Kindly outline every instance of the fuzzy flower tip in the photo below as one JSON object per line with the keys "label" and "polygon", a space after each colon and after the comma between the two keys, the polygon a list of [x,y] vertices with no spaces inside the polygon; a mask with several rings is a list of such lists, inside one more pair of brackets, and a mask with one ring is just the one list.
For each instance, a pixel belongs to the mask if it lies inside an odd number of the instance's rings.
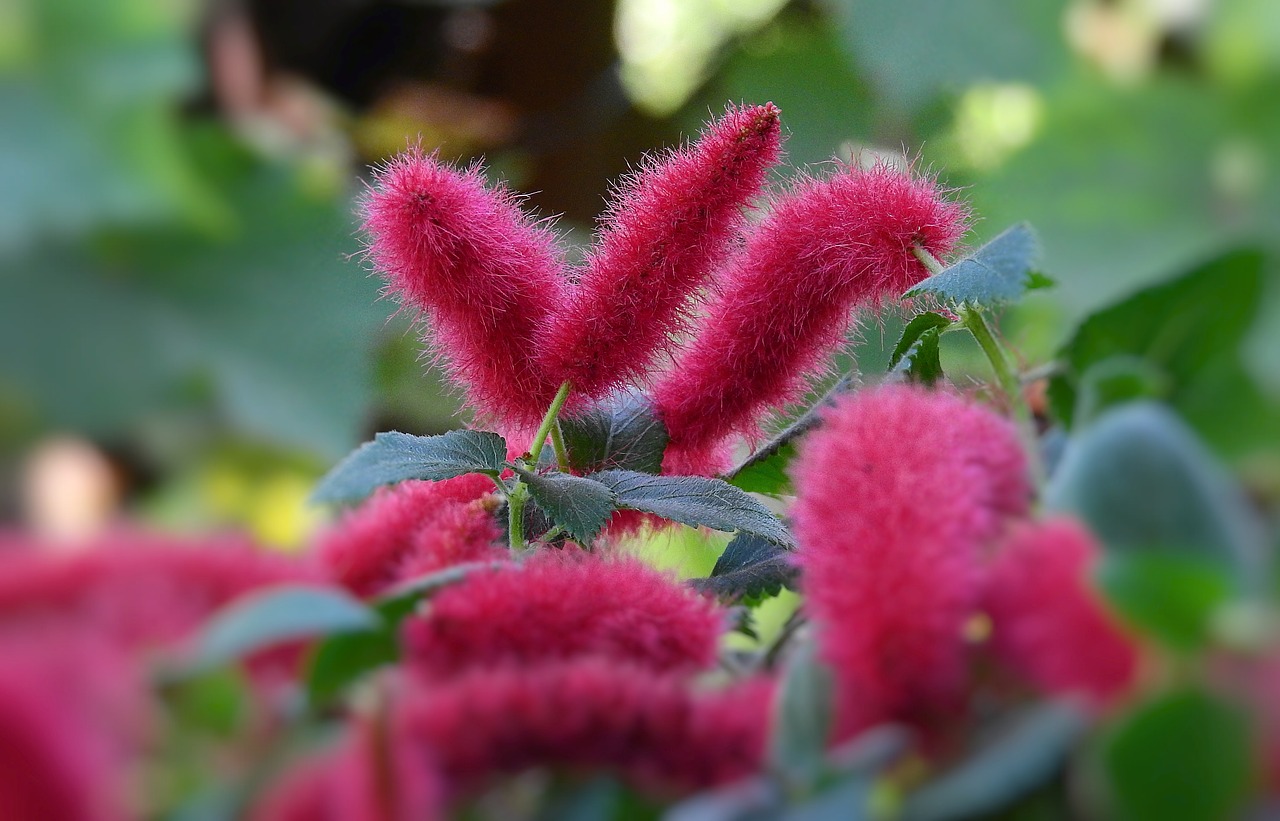
{"label": "fuzzy flower tip", "polygon": [[676,358],[675,367],[655,387],[652,396],[671,437],[669,452],[698,451],[733,433],[754,433],[763,415],[794,401],[825,366],[850,326],[854,307],[878,307],[929,275],[912,251],[917,244],[940,257],[950,253],[967,228],[967,211],[962,205],[945,199],[942,190],[929,178],[916,177],[884,163],[865,169],[848,164],[826,179],[806,179],[774,202],[772,212],[751,234],[744,249],[718,278],[716,294],[695,338]]}
{"label": "fuzzy flower tip", "polygon": [[491,778],[542,766],[576,773],[601,772],[616,774],[639,788],[665,794],[680,794],[742,778],[757,771],[762,761],[772,685],[767,679],[751,680],[722,691],[694,693],[684,678],[664,675],[603,659],[587,659],[526,669],[476,670],[448,682],[408,692],[395,719],[409,737],[433,752],[454,799],[484,786]]}
{"label": "fuzzy flower tip", "polygon": [[446,677],[471,668],[525,665],[592,655],[657,671],[690,672],[713,666],[726,617],[718,606],[637,559],[613,559],[548,551],[530,558],[523,566],[473,573],[465,582],[440,590],[425,613],[405,623],[405,642],[416,670],[430,677]]}
{"label": "fuzzy flower tip", "polygon": [[26,552],[0,556],[0,632],[28,631],[62,626],[83,627],[125,649],[146,649],[178,643],[220,607],[254,588],[285,582],[314,580],[320,575],[311,565],[288,557],[266,553],[238,538],[217,538],[191,542],[158,535],[120,532],[103,537],[73,555]]}
{"label": "fuzzy flower tip", "polygon": [[560,306],[564,290],[563,265],[552,232],[534,223],[518,206],[514,196],[504,188],[487,189],[479,167],[458,171],[413,149],[381,168],[362,204],[370,259],[402,303],[426,315],[435,351],[446,360],[449,377],[463,388],[468,405],[498,421],[516,424],[537,423],[558,388],[536,364],[533,353],[540,327]]}
{"label": "fuzzy flower tip", "polygon": [[381,490],[362,506],[346,514],[339,524],[321,537],[317,545],[318,558],[335,580],[360,596],[374,596],[401,581],[466,562],[502,559],[508,555],[496,542],[502,537],[492,514],[492,480],[475,473],[439,482],[409,481]]}
{"label": "fuzzy flower tip", "polygon": [[985,598],[986,607],[993,624],[992,651],[1003,665],[1031,685],[1050,693],[1082,695],[1097,705],[1104,705],[1124,693],[1133,682],[1139,665],[1136,645],[1121,631],[1090,585],[1090,572],[1100,553],[1090,534],[1072,520],[1058,519],[1035,524],[1027,524],[1014,531],[992,563]]}
{"label": "fuzzy flower tip", "polygon": [[[1016,432],[1010,424],[955,395],[895,385],[848,395],[825,414],[823,426],[805,440],[793,468],[797,497],[792,513],[807,605],[819,627],[822,652],[837,673],[840,687],[839,736],[846,737],[882,721],[904,721],[928,728],[964,703],[968,651],[961,633],[966,622],[979,608],[983,574],[983,549],[1001,532],[1005,516],[1017,508],[1006,496],[1013,485],[1023,486],[1021,509],[1026,509],[1026,484]],[[1017,476],[997,476],[993,464],[1017,471]]]}
{"label": "fuzzy flower tip", "polygon": [[547,368],[560,381],[570,381],[579,397],[595,398],[612,388],[640,378],[673,335],[685,329],[690,296],[703,285],[739,233],[744,221],[743,209],[761,193],[767,172],[779,160],[781,137],[778,108],[770,104],[729,109],[721,119],[709,125],[695,145],[646,162],[638,172],[625,179],[603,219],[601,236],[589,255],[578,287],[570,294],[566,308],[552,321],[544,345]]}

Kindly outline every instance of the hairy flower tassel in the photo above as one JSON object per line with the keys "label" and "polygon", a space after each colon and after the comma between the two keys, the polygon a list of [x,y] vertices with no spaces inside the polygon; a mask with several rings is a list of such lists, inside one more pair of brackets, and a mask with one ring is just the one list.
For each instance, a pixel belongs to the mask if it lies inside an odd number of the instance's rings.
{"label": "hairy flower tassel", "polygon": [[902,721],[931,730],[962,706],[966,692],[968,652],[962,629],[981,604],[984,550],[1002,531],[1006,516],[1026,512],[1029,491],[1017,435],[1012,425],[958,396],[895,385],[845,396],[824,415],[824,425],[803,441],[793,469],[797,498],[792,513],[807,607],[818,627],[821,652],[836,672],[839,687],[837,736],[843,739],[879,722]]}
{"label": "hairy flower tassel", "polygon": [[407,654],[416,671],[434,677],[448,677],[469,669],[504,666],[516,667],[590,655],[661,672],[693,672],[714,666],[726,618],[722,608],[635,558],[608,558],[548,551],[531,558],[522,565],[472,573],[467,579],[434,595],[430,608],[405,624]]}
{"label": "hairy flower tassel", "polygon": [[336,527],[321,536],[316,548],[320,561],[337,581],[355,593],[369,598],[402,581],[466,562],[504,559],[509,556],[499,543],[502,535],[493,517],[493,482],[484,475],[472,474],[438,482],[408,481],[381,490],[360,507],[347,513]]}
{"label": "hairy flower tassel", "polygon": [[487,189],[479,167],[460,172],[415,148],[393,160],[377,173],[372,187],[362,202],[371,263],[385,277],[389,290],[411,309],[425,314],[433,350],[444,358],[449,378],[463,387],[466,403],[486,420],[517,427],[537,425],[558,387],[538,365],[534,351],[541,326],[562,305],[565,272],[553,233],[529,219],[506,188]]}
{"label": "hairy flower tassel", "polygon": [[1134,681],[1139,662],[1136,645],[1121,631],[1090,584],[1090,573],[1099,556],[1098,546],[1083,526],[1066,518],[1019,526],[1010,536],[992,563],[985,598],[986,607],[993,624],[992,650],[1002,664],[1032,686],[1049,693],[1081,695],[1102,706],[1125,692]]}
{"label": "hairy flower tassel", "polygon": [[780,157],[781,134],[778,108],[767,104],[728,110],[722,118],[709,125],[695,145],[648,161],[634,174],[625,179],[602,220],[602,234],[589,254],[578,286],[569,294],[566,306],[551,322],[544,343],[547,368],[558,381],[570,381],[579,397],[596,398],[613,388],[641,379],[672,337],[686,329],[689,300],[726,256],[744,223],[743,209],[761,194],[767,173]]}
{"label": "hairy flower tassel", "polygon": [[603,772],[618,775],[638,787],[671,796],[739,779],[757,771],[762,763],[772,682],[756,678],[722,691],[694,692],[684,677],[665,675],[604,659],[582,659],[574,662],[542,665],[528,669],[476,670],[437,686],[410,688],[393,719],[412,739],[433,753],[445,781],[458,797],[484,786],[491,778],[537,767],[550,767],[576,773]]}
{"label": "hairy flower tassel", "polygon": [[700,455],[735,433],[755,434],[763,416],[797,399],[825,366],[852,322],[854,307],[879,306],[929,275],[912,250],[917,244],[939,257],[949,253],[967,228],[967,210],[946,198],[932,179],[915,177],[882,163],[867,169],[845,164],[827,179],[805,179],[774,202],[771,214],[750,234],[745,248],[717,279],[716,293],[693,341],[677,356],[674,368],[652,389],[655,405],[670,434],[670,470],[684,463],[698,464]]}

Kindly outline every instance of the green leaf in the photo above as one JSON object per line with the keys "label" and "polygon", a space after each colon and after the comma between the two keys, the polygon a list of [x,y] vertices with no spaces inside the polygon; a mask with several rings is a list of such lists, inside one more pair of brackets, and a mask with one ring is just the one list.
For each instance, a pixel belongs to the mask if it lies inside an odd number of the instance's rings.
{"label": "green leaf", "polygon": [[936,327],[923,330],[901,353],[895,350],[892,360],[893,364],[890,369],[891,376],[904,377],[913,382],[931,386],[944,376],[941,364],[940,346],[941,330]]}
{"label": "green leaf", "polygon": [[908,298],[926,294],[934,296],[949,304],[988,307],[1017,300],[1028,291],[1039,255],[1039,244],[1034,232],[1028,224],[1022,223],[1009,228],[972,254],[919,283],[903,295]]}
{"label": "green leaf", "polygon": [[378,625],[377,615],[362,603],[340,589],[306,585],[283,585],[251,593],[237,599],[216,614],[200,633],[189,656],[185,657],[179,667],[178,676],[184,677],[211,669],[271,647],[297,640],[329,635],[374,630]]}
{"label": "green leaf", "polygon": [[1233,597],[1235,587],[1219,565],[1194,556],[1144,552],[1108,554],[1097,572],[1097,582],[1109,601],[1129,624],[1156,637],[1168,646],[1182,650],[1192,650],[1202,647],[1209,638],[1214,614]]}
{"label": "green leaf", "polygon": [[691,580],[691,584],[700,591],[713,594],[722,600],[755,602],[779,594],[783,587],[792,588],[798,575],[798,568],[791,559],[790,552],[775,542],[750,534],[740,534],[731,541],[717,561],[709,577]]}
{"label": "green leaf", "polygon": [[1210,821],[1235,817],[1242,808],[1252,779],[1253,761],[1248,716],[1238,709],[1197,690],[1167,694],[1144,705],[1125,718],[1106,739],[1100,757],[1116,817],[1131,819],[1159,819],[1163,821]]}
{"label": "green leaf", "polygon": [[[1175,279],[1142,290],[1085,320],[1058,354],[1066,367],[1050,383],[1054,414],[1068,425],[1086,424],[1099,409],[1101,390],[1120,394],[1101,398],[1112,401],[1155,393],[1166,399],[1208,442],[1228,455],[1252,452],[1258,444],[1280,441],[1280,405],[1262,394],[1243,368],[1242,346],[1256,318],[1263,292],[1265,257],[1256,251],[1244,250],[1220,256]],[[1131,370],[1126,383],[1123,369]]]}
{"label": "green leaf", "polygon": [[855,375],[847,374],[836,381],[827,392],[793,422],[731,472],[728,478],[729,483],[745,491],[775,495],[791,493],[792,487],[786,469],[796,452],[794,443],[796,439],[819,424],[822,411],[833,403],[837,397],[853,388],[859,382]]}
{"label": "green leaf", "polygon": [[658,420],[648,399],[638,392],[628,392],[612,399],[609,404],[597,405],[578,415],[562,415],[560,423],[571,466],[576,472],[585,473],[614,468],[659,474],[668,438],[665,426]]}
{"label": "green leaf", "polygon": [[875,782],[865,775],[845,779],[823,790],[813,798],[789,808],[778,817],[783,821],[860,821],[877,817],[872,810]]}
{"label": "green leaf", "polygon": [[402,583],[376,600],[373,606],[379,620],[376,629],[330,636],[316,647],[309,662],[306,678],[308,695],[313,703],[321,704],[329,701],[362,676],[379,667],[396,662],[399,656],[399,632],[401,623],[418,607],[421,601],[443,588],[460,581],[475,570],[500,566],[496,563],[477,562],[457,565]]}
{"label": "green leaf", "polygon": [[1227,564],[1249,590],[1264,583],[1266,548],[1264,531],[1245,496],[1176,415],[1163,406],[1144,402],[1126,405],[1108,413],[1070,441],[1045,491],[1045,507],[1075,514],[1113,551],[1158,549],[1195,553]]}
{"label": "green leaf", "polygon": [[826,772],[827,747],[834,717],[834,677],[832,671],[819,659],[816,643],[810,638],[796,641],[786,663],[781,683],[775,698],[768,752],[768,769],[793,790],[803,793],[812,789]]}
{"label": "green leaf", "polygon": [[642,511],[694,527],[703,526],[722,531],[742,531],[788,546],[794,542],[785,525],[767,508],[740,489],[718,479],[687,476],[655,476],[629,471],[613,470],[593,474],[591,478],[613,490],[618,507]]}
{"label": "green leaf", "polygon": [[1061,770],[1073,748],[1088,726],[1088,718],[1074,705],[1063,702],[1030,707],[1005,721],[967,757],[907,797],[900,817],[905,821],[948,821],[991,816],[1051,779]]}
{"label": "green leaf", "polygon": [[889,359],[888,370],[894,371],[920,339],[929,331],[937,331],[947,328],[952,324],[952,320],[936,312],[925,312],[916,316],[906,325],[898,342]]}
{"label": "green leaf", "polygon": [[528,487],[532,500],[554,521],[582,545],[589,545],[603,528],[618,505],[614,492],[607,484],[597,481],[596,477],[582,477],[556,472],[540,475],[520,469],[520,476]]}
{"label": "green leaf", "polygon": [[505,440],[495,432],[457,430],[436,436],[418,436],[397,432],[378,433],[373,442],[367,442],[334,467],[321,481],[311,496],[314,502],[355,501],[364,498],[381,486],[411,479],[439,481],[470,473],[485,473],[496,476],[504,469],[507,449]]}

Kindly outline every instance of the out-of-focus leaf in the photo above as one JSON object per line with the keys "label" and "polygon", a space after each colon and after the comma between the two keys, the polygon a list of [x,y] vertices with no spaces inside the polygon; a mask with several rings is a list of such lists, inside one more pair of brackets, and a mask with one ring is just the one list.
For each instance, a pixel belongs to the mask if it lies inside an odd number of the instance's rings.
{"label": "out-of-focus leaf", "polygon": [[662,821],[765,821],[776,818],[783,811],[784,797],[775,780],[765,777],[758,777],[734,783],[692,796],[670,807],[662,817]]}
{"label": "out-of-focus leaf", "polygon": [[769,509],[740,489],[718,479],[689,476],[655,476],[629,471],[612,470],[593,474],[591,478],[605,485],[615,493],[617,506],[653,514],[694,527],[704,526],[727,532],[735,530],[755,535],[789,547],[794,540],[785,526]]}
{"label": "out-of-focus leaf", "polygon": [[750,534],[743,534],[734,538],[721,554],[708,578],[691,580],[691,584],[698,590],[711,593],[722,599],[737,601],[745,599],[748,603],[779,594],[783,587],[793,587],[798,571],[790,552],[775,542]]}
{"label": "out-of-focus leaf", "polygon": [[1110,602],[1130,624],[1157,637],[1173,648],[1192,650],[1202,646],[1209,636],[1213,615],[1232,598],[1234,586],[1220,566],[1192,556],[1149,552],[1131,552],[1107,554],[1097,574],[1098,583]]}
{"label": "out-of-focus leaf", "polygon": [[1028,291],[1039,255],[1039,242],[1029,224],[1021,223],[1009,228],[974,252],[914,286],[903,295],[908,298],[927,294],[950,304],[989,307],[1017,300]]}
{"label": "out-of-focus leaf", "polygon": [[653,474],[660,473],[668,436],[664,425],[657,418],[649,401],[639,392],[626,392],[606,404],[596,405],[577,415],[562,414],[560,423],[571,466],[577,471],[583,473],[615,468]]}
{"label": "out-of-focus leaf", "polygon": [[907,797],[902,814],[903,821],[956,821],[987,816],[1011,804],[1053,777],[1064,765],[1067,757],[1088,726],[1088,718],[1076,707],[1066,703],[1051,703],[1027,709],[1002,725],[997,732],[963,760]]}
{"label": "out-of-focus leaf", "polygon": [[1256,251],[1236,251],[1217,258],[1172,281],[1147,288],[1086,319],[1059,353],[1067,368],[1051,382],[1050,395],[1055,415],[1066,423],[1085,422],[1104,405],[1130,395],[1162,395],[1209,442],[1228,454],[1251,450],[1260,444],[1280,441],[1280,404],[1262,394],[1243,369],[1242,345],[1256,318],[1264,282],[1265,257]]}
{"label": "out-of-focus leaf", "polygon": [[439,481],[471,473],[486,473],[498,477],[506,462],[507,444],[500,435],[488,431],[454,430],[438,436],[416,436],[395,431],[381,433],[349,455],[323,478],[311,496],[314,502],[343,502],[363,499],[379,487],[410,479]]}
{"label": "out-of-focus leaf", "polygon": [[582,477],[556,472],[540,475],[522,470],[520,474],[533,500],[555,524],[560,526],[577,541],[585,545],[590,544],[608,521],[619,501],[608,483],[597,480],[598,473],[590,477]]}
{"label": "out-of-focus leaf", "polygon": [[779,817],[784,821],[859,821],[876,817],[871,809],[874,781],[863,775],[844,779],[835,785],[825,789],[812,798],[788,809]]}
{"label": "out-of-focus leaf", "polygon": [[816,644],[811,638],[796,642],[788,659],[775,701],[768,756],[768,769],[793,790],[802,793],[810,791],[826,771],[826,752],[834,716],[834,677],[832,672],[819,658]]}
{"label": "out-of-focus leaf", "polygon": [[865,72],[886,108],[913,113],[943,91],[959,91],[971,83],[985,81],[1014,81],[1048,84],[1064,72],[1070,63],[1062,28],[1065,0],[1044,0],[1030,4],[997,0],[967,0],[963,4],[944,0],[827,0],[826,4],[836,13],[850,59]]}
{"label": "out-of-focus leaf", "polygon": [[191,653],[180,666],[180,672],[186,675],[201,672],[291,641],[329,635],[374,630],[378,624],[378,618],[372,610],[340,589],[305,585],[284,585],[247,594],[233,602],[212,618],[198,636]]}
{"label": "out-of-focus leaf", "polygon": [[1252,753],[1248,717],[1238,709],[1199,691],[1185,691],[1158,697],[1124,718],[1105,741],[1100,757],[1116,817],[1128,819],[1160,819],[1164,821],[1210,821],[1234,817],[1242,807],[1252,778]]}
{"label": "out-of-focus leaf", "polygon": [[1126,405],[1107,413],[1069,443],[1044,493],[1047,508],[1073,513],[1085,521],[1109,549],[1116,551],[1154,549],[1192,552],[1227,564],[1244,584],[1256,589],[1265,580],[1265,535],[1246,498],[1204,447],[1172,412],[1160,405],[1145,402]]}

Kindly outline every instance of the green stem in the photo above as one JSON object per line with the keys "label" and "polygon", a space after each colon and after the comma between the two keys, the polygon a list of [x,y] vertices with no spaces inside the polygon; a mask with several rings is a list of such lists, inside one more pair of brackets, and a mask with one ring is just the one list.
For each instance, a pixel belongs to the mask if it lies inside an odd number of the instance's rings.
{"label": "green stem", "polygon": [[556,426],[558,415],[568,398],[572,385],[566,381],[560,387],[537,431],[529,450],[529,460],[532,466],[536,468],[548,437]]}
{"label": "green stem", "polygon": [[558,468],[563,472],[569,472],[570,468],[569,457],[565,444],[559,420],[552,426],[550,434],[552,444],[556,458]]}
{"label": "green stem", "polygon": [[[567,463],[567,459],[562,455],[563,445],[557,421],[559,413],[567,400],[571,390],[571,384],[567,381],[561,385],[539,427],[535,435],[528,452],[529,469],[536,470],[548,436],[552,437],[558,461],[563,468]],[[526,485],[518,479],[508,493],[509,527],[509,543],[512,551],[519,551],[525,548],[525,539],[523,525],[523,514],[529,495]]]}

